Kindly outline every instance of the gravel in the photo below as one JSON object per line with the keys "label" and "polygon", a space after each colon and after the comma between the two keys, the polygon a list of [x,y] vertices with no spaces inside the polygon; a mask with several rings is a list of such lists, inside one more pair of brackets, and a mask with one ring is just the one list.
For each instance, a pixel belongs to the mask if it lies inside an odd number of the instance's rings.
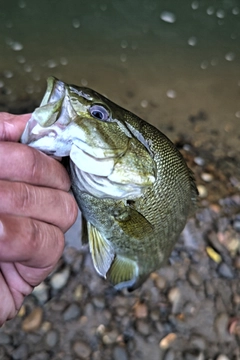
{"label": "gravel", "polygon": [[[195,216],[190,218],[171,255],[170,263],[152,274],[139,290],[129,293],[127,291],[117,292],[103,279],[99,277],[93,267],[90,255],[86,249],[74,248],[79,232],[75,235],[71,230],[62,258],[55,271],[27,297],[17,317],[4,325],[0,330],[0,359],[61,360],[87,359],[92,360],[143,360],[240,360],[240,324],[240,198],[231,182],[215,166],[218,159],[207,158],[205,150],[195,149],[191,145],[191,154],[188,152],[188,159],[196,175],[198,185],[205,186],[205,195],[199,201],[199,207]],[[234,178],[240,179],[240,172],[235,168]],[[221,166],[225,168],[224,159],[220,159]],[[224,185],[217,182],[219,178],[223,179]]]}

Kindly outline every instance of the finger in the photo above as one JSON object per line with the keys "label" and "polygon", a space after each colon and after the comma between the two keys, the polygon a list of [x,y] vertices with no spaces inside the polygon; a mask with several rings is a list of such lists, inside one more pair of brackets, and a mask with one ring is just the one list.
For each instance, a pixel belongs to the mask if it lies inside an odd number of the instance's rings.
{"label": "finger", "polygon": [[32,114],[16,115],[15,115],[7,113],[2,112],[4,113],[0,113],[0,141],[19,141],[27,122],[30,118]]}
{"label": "finger", "polygon": [[[0,288],[5,286],[6,295],[8,298],[8,305],[11,305],[8,317],[12,318],[15,312],[20,309],[20,308],[25,296],[29,295],[32,292],[33,288],[21,275],[16,267],[16,263],[2,262],[0,265]],[[27,269],[25,266],[25,274]],[[10,291],[10,297],[9,294],[9,289]],[[6,303],[5,308],[7,308]],[[29,273],[29,268],[28,271]]]}
{"label": "finger", "polygon": [[0,142],[0,179],[4,179],[14,181],[20,181],[33,184],[55,188],[67,191],[70,189],[70,180],[66,170],[58,161],[26,145],[10,142]]}
{"label": "finger", "polygon": [[0,328],[4,323],[5,321],[12,318],[16,315],[17,311],[15,305],[15,303],[10,290],[8,286],[2,273],[2,269],[0,267],[0,305],[1,303],[0,310]]}
{"label": "finger", "polygon": [[64,246],[64,236],[62,231],[58,227],[35,220],[30,218],[18,217],[7,215],[0,215],[0,261],[5,262],[20,262],[24,265],[30,267],[43,269],[51,267],[54,267],[62,254]]}
{"label": "finger", "polygon": [[20,182],[12,182],[0,180],[0,214],[5,214],[28,217],[58,226],[64,233],[72,226],[76,219],[77,215],[77,205],[72,195],[64,191],[44,187],[34,186]]}

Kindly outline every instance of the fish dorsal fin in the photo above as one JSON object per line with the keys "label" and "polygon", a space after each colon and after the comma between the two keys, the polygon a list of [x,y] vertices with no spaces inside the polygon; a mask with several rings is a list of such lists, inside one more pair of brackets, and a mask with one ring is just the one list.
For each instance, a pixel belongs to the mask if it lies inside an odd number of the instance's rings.
{"label": "fish dorsal fin", "polygon": [[106,278],[106,275],[114,259],[115,255],[112,247],[108,240],[105,239],[96,227],[95,227],[90,223],[88,222],[87,224],[89,240],[89,244],[90,250],[95,268],[100,275]]}
{"label": "fish dorsal fin", "polygon": [[126,287],[133,287],[137,279],[138,275],[138,267],[135,261],[119,255],[116,255],[116,256],[112,264],[110,269],[107,274],[107,279],[112,283],[115,288],[115,289],[120,290]]}

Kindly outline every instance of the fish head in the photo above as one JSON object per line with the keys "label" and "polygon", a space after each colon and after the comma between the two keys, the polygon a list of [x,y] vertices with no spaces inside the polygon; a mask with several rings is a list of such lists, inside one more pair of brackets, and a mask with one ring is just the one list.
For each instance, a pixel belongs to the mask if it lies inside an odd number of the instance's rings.
{"label": "fish head", "polygon": [[[139,195],[144,187],[152,185],[155,180],[155,164],[146,146],[134,135],[130,126],[127,121],[130,113],[123,109],[95,91],[88,88],[67,84],[53,77],[49,77],[47,85],[47,89],[40,105],[33,113],[22,135],[21,141],[47,154],[57,158],[69,156],[73,165],[72,168],[77,182],[82,177],[81,184],[94,184],[87,188],[88,192],[98,196],[105,196],[106,192],[98,191],[105,186],[110,197],[113,192],[117,198],[131,194]],[[125,189],[116,195],[115,188],[111,189],[114,182],[120,184],[118,190],[123,185]],[[130,183],[130,187],[125,186]]]}

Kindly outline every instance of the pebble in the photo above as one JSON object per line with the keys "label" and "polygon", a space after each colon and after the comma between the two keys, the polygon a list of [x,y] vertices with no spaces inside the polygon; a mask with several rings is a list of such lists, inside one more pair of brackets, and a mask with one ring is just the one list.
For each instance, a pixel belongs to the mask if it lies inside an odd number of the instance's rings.
{"label": "pebble", "polygon": [[21,344],[20,346],[13,350],[11,356],[12,354],[12,359],[15,360],[24,360],[28,358],[28,348],[27,344]]}
{"label": "pebble", "polygon": [[44,304],[48,299],[49,295],[48,294],[48,289],[49,289],[47,285],[43,282],[34,288],[34,289],[32,293],[37,299],[40,304]]}
{"label": "pebble", "polygon": [[0,332],[0,345],[6,345],[11,343],[12,341],[12,337],[9,335],[3,332]]}
{"label": "pebble", "polygon": [[83,293],[83,286],[80,284],[75,288],[74,293],[74,299],[77,301],[81,300]]}
{"label": "pebble", "polygon": [[91,350],[87,343],[80,341],[74,342],[73,349],[76,355],[80,357],[81,359],[85,359],[89,357],[91,353]]}
{"label": "pebble", "polygon": [[206,342],[202,337],[195,335],[197,336],[192,336],[190,339],[189,345],[190,343],[191,348],[196,349],[203,351],[206,349]]}
{"label": "pebble", "polygon": [[210,182],[214,179],[213,178],[212,174],[208,173],[202,173],[201,176],[202,180],[206,182]]}
{"label": "pebble", "polygon": [[64,311],[63,316],[64,321],[69,321],[74,319],[80,316],[80,309],[78,305],[76,304],[70,304],[72,305],[68,306],[66,310]]}
{"label": "pebble", "polygon": [[207,188],[203,185],[197,185],[197,187],[199,195],[200,198],[204,198],[207,197],[208,193]]}
{"label": "pebble", "polygon": [[174,352],[171,348],[170,350],[168,350],[164,357],[164,360],[176,360],[176,357]]}
{"label": "pebble", "polygon": [[234,274],[232,270],[227,264],[223,262],[224,263],[221,263],[218,269],[219,274],[225,278],[230,279],[234,278]]}
{"label": "pebble", "polygon": [[173,342],[174,342],[177,337],[178,336],[174,333],[169,333],[168,335],[161,339],[160,344],[159,342],[159,347],[162,349],[168,349]]}
{"label": "pebble", "polygon": [[59,336],[57,331],[52,330],[48,332],[46,336],[46,344],[50,347],[55,347],[59,339]]}
{"label": "pebble", "polygon": [[93,300],[93,304],[94,304],[96,308],[100,309],[104,309],[105,307],[105,302],[104,298],[98,297],[94,297]]}
{"label": "pebble", "polygon": [[215,328],[220,340],[223,341],[225,341],[229,339],[228,326],[229,321],[229,317],[227,313],[220,313],[216,318],[214,322],[214,324]]}
{"label": "pebble", "polygon": [[203,166],[205,163],[204,159],[200,157],[195,157],[194,160],[195,163],[200,166]]}
{"label": "pebble", "polygon": [[113,353],[113,360],[128,360],[128,356],[126,350],[122,347],[121,347],[118,346],[114,348]]}
{"label": "pebble", "polygon": [[230,360],[226,355],[222,354],[221,354],[215,359],[218,360]]}
{"label": "pebble", "polygon": [[[41,352],[37,352],[28,358],[28,360],[51,360],[52,357],[48,353],[44,351],[39,351]],[[67,358],[63,359],[66,360],[66,359]]]}
{"label": "pebble", "polygon": [[51,285],[53,289],[58,290],[62,289],[66,285],[70,275],[70,269],[69,267],[65,267],[61,272],[58,272],[52,275],[50,282]]}
{"label": "pebble", "polygon": [[137,321],[137,326],[136,326],[139,333],[140,333],[146,336],[147,335],[149,335],[150,331],[150,329],[149,324],[142,320],[138,320],[140,321]]}
{"label": "pebble", "polygon": [[163,277],[162,276],[158,276],[155,280],[155,283],[158,289],[159,288],[161,290],[165,289],[166,285],[166,279]]}
{"label": "pebble", "polygon": [[179,308],[181,299],[181,294],[180,290],[176,287],[172,288],[171,288],[168,294],[168,298],[170,302],[172,305],[172,313],[174,314],[179,312]]}
{"label": "pebble", "polygon": [[138,302],[134,305],[133,309],[134,307],[134,313],[136,318],[146,318],[148,314],[148,310],[146,304],[139,302]]}
{"label": "pebble", "polygon": [[41,326],[43,315],[43,311],[41,307],[36,307],[24,320],[22,323],[22,330],[26,332],[29,332],[37,330]]}
{"label": "pebble", "polygon": [[196,286],[200,286],[202,283],[202,279],[198,272],[194,269],[192,269],[189,271],[188,278],[192,285]]}

